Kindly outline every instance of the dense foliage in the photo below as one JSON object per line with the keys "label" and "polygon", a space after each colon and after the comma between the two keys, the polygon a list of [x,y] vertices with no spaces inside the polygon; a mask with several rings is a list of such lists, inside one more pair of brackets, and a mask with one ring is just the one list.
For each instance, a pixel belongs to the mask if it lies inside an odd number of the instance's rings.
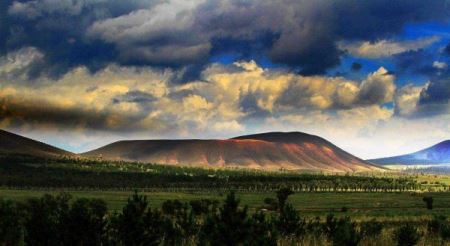
{"label": "dense foliage", "polygon": [[407,191],[420,189],[420,184],[410,178],[377,177],[370,175],[348,175],[312,174],[283,171],[275,172],[265,172],[256,170],[240,169],[209,169],[184,166],[174,166],[139,163],[101,161],[83,159],[76,160],[70,159],[49,160],[23,156],[0,156],[0,186],[20,188],[37,187],[65,187],[75,189],[133,189],[137,188],[156,189],[163,189],[172,191],[183,190],[212,190],[216,189],[246,191],[275,191],[282,187],[286,187],[297,192],[344,192],[348,191],[377,192]]}
{"label": "dense foliage", "polygon": [[[109,213],[105,201],[94,199],[73,199],[68,195],[63,193],[57,196],[45,195],[39,198],[30,199],[22,203],[0,200],[0,245],[149,245],[301,245],[308,245],[310,241],[319,240],[321,245],[345,246],[372,245],[383,232],[389,233],[389,242],[383,241],[381,245],[414,245],[425,237],[414,224],[401,225],[393,230],[385,228],[383,224],[375,220],[359,224],[347,217],[329,215],[323,220],[317,218],[310,220],[305,218],[286,200],[283,208],[276,211],[268,211],[262,210],[251,213],[246,207],[242,207],[238,198],[231,191],[223,202],[202,199],[185,203],[175,200],[167,200],[159,210],[150,208],[148,198],[137,193],[133,194],[119,213]],[[446,217],[438,216],[428,223],[428,234],[439,241],[438,243],[443,245],[450,242],[449,232],[450,224]]]}

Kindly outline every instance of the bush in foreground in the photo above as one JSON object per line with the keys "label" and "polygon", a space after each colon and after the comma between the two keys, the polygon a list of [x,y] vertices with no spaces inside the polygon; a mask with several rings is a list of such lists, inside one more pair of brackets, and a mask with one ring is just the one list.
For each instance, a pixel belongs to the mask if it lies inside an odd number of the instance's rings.
{"label": "bush in foreground", "polygon": [[416,227],[410,224],[406,224],[406,225],[400,227],[394,231],[394,235],[393,236],[397,246],[412,246],[417,245],[421,237],[421,236]]}

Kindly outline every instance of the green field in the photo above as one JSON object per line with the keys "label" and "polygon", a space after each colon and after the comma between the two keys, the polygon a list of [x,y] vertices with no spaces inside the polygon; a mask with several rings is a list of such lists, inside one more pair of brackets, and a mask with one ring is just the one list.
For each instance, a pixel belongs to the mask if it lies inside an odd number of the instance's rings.
{"label": "green field", "polygon": [[[304,215],[308,217],[324,216],[330,212],[336,213],[338,215],[348,215],[355,219],[364,220],[374,217],[387,221],[415,220],[428,219],[434,214],[440,214],[450,216],[450,193],[427,193],[434,198],[434,209],[430,211],[426,209],[422,198],[425,194],[405,193],[327,193],[316,192],[314,193],[297,193],[289,197],[289,201]],[[152,207],[159,208],[164,201],[171,199],[177,199],[181,201],[187,201],[205,198],[210,199],[216,199],[222,201],[226,194],[222,194],[215,192],[197,192],[193,193],[185,192],[141,192],[149,197],[149,202]],[[106,200],[110,210],[120,210],[132,192],[128,191],[66,191],[76,198],[82,197],[89,198],[100,198]],[[60,192],[55,190],[22,190],[0,189],[0,197],[18,201],[23,201],[32,197],[39,197],[46,193],[52,194],[56,194]],[[252,210],[256,210],[262,208],[264,204],[263,200],[267,197],[275,198],[275,194],[266,192],[251,193],[247,192],[241,192],[236,194],[241,199],[242,205],[247,205]],[[341,212],[343,207],[347,207],[347,212]]]}
{"label": "green field", "polygon": [[[296,193],[289,197],[289,202],[306,217],[323,216],[331,212],[340,215],[347,215],[359,220],[364,220],[376,217],[386,221],[419,220],[431,218],[433,214],[450,215],[450,176],[425,174],[406,174],[395,172],[364,174],[311,174],[295,172],[269,172],[241,169],[209,169],[137,163],[66,159],[58,160],[37,159],[24,156],[7,156],[0,159],[0,197],[23,202],[30,197],[40,197],[45,193],[55,194],[65,191],[69,193],[75,198],[99,198],[106,201],[110,210],[119,211],[136,188],[149,197],[150,206],[160,208],[163,201],[177,199],[184,202],[201,199],[211,199],[223,201],[228,191],[235,190],[243,205],[247,205],[253,212],[264,207],[264,198],[275,198],[275,191],[282,187],[292,188]],[[434,210],[427,210],[422,199],[425,196],[432,196],[434,200]]]}

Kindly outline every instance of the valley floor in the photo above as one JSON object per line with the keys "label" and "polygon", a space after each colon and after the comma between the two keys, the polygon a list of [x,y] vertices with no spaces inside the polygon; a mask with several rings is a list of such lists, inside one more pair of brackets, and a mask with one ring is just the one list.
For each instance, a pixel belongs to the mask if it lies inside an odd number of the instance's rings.
{"label": "valley floor", "polygon": [[[298,192],[289,197],[289,201],[304,216],[312,218],[317,216],[324,217],[331,212],[339,216],[349,216],[356,220],[364,221],[375,217],[376,218],[385,221],[397,222],[406,220],[419,222],[423,220],[428,220],[435,214],[450,216],[450,192],[428,193],[421,193],[421,194],[405,192],[399,193],[389,193],[375,192],[371,193],[359,192],[334,193],[332,192]],[[133,193],[132,191],[102,191],[98,190],[86,191],[81,191],[57,189],[46,190],[44,189],[16,189],[2,188],[0,191],[0,197],[17,201],[24,201],[29,198],[36,197],[41,197],[44,193],[57,194],[64,191],[76,198],[98,198],[106,201],[110,210],[117,211],[123,207],[127,200]],[[201,192],[139,192],[148,196],[150,206],[159,208],[164,201],[177,199],[184,202],[201,199],[212,199],[223,201],[227,193],[213,192]],[[264,198],[276,198],[275,192],[238,192],[237,195],[243,205],[247,205],[253,212],[264,207]],[[431,196],[434,200],[433,210],[427,210],[422,199],[425,196]]]}

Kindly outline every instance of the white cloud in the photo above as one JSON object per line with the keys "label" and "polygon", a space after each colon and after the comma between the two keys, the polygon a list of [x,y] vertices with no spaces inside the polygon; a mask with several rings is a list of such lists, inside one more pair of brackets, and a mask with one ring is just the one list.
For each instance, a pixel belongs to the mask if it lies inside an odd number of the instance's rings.
{"label": "white cloud", "polygon": [[341,42],[339,46],[342,50],[346,50],[352,55],[356,57],[370,58],[373,59],[381,58],[390,56],[408,51],[415,51],[428,46],[440,40],[440,38],[436,36],[424,38],[410,41],[402,41],[382,40],[375,42],[367,42],[369,41],[361,42]]}
{"label": "white cloud", "polygon": [[403,87],[396,93],[395,98],[395,111],[397,115],[402,116],[410,116],[416,113],[417,107],[420,97],[420,95],[423,89],[427,87],[427,84],[423,85],[425,86],[421,86],[407,85]]}
{"label": "white cloud", "polygon": [[376,71],[368,75],[366,79],[361,82],[360,88],[359,99],[360,103],[369,105],[374,104],[380,104],[392,102],[396,87],[394,82],[395,78],[392,74],[390,74],[383,66]]}
{"label": "white cloud", "polygon": [[448,67],[447,63],[438,61],[434,61],[432,65],[434,68],[441,69],[446,69]]}
{"label": "white cloud", "polygon": [[0,57],[0,78],[9,79],[7,80],[14,79],[16,83],[21,82],[17,80],[25,81],[28,79],[27,76],[28,71],[33,64],[40,61],[44,58],[44,54],[37,49],[33,47],[25,47],[20,49],[13,52],[8,53],[6,56]]}

